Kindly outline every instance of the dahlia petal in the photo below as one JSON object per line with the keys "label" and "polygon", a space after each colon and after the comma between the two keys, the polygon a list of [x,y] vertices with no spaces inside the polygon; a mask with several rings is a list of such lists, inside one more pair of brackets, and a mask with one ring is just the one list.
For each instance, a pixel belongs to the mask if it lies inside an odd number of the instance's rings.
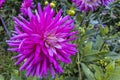
{"label": "dahlia petal", "polygon": [[56,15],[53,21],[55,23],[59,20],[61,16],[62,10],[59,10],[58,14]]}
{"label": "dahlia petal", "polygon": [[45,59],[43,63],[43,72],[46,76],[47,72],[47,60]]}
{"label": "dahlia petal", "polygon": [[55,35],[58,37],[65,37],[69,34],[67,33],[60,33],[60,32]]}
{"label": "dahlia petal", "polygon": [[53,56],[54,53],[49,47],[48,51],[50,56]]}
{"label": "dahlia petal", "polygon": [[40,17],[36,9],[35,11],[36,15],[39,22],[40,22]]}
{"label": "dahlia petal", "polygon": [[22,57],[21,56],[15,64],[16,65],[22,62],[22,61],[27,57],[23,56]]}
{"label": "dahlia petal", "polygon": [[7,44],[10,46],[19,46],[19,44],[9,43]]}
{"label": "dahlia petal", "polygon": [[15,26],[15,30],[19,33],[17,34],[22,34],[22,33],[18,28],[18,26]]}
{"label": "dahlia petal", "polygon": [[69,54],[74,56],[77,51],[75,52],[70,51],[66,49],[63,49],[65,52]]}
{"label": "dahlia petal", "polygon": [[58,44],[57,45],[56,43],[55,48],[62,49],[62,46]]}
{"label": "dahlia petal", "polygon": [[19,26],[20,24],[21,28],[22,28],[26,31],[30,31],[31,33],[32,30],[19,20],[15,17],[14,18],[14,19]]}
{"label": "dahlia petal", "polygon": [[33,45],[28,45],[23,47],[25,48],[23,49],[31,49],[35,46]]}
{"label": "dahlia petal", "polygon": [[52,17],[53,17],[55,12],[53,11],[55,10],[51,9],[49,15],[48,13],[49,16],[47,18],[46,23],[47,21],[46,26],[47,26],[51,23],[52,19]]}
{"label": "dahlia petal", "polygon": [[27,71],[26,76],[27,78],[30,74],[32,70],[32,68],[31,68]]}
{"label": "dahlia petal", "polygon": [[7,43],[20,43],[22,41],[20,40],[6,40]]}
{"label": "dahlia petal", "polygon": [[20,15],[17,16],[24,22],[24,23],[28,25],[29,23],[27,20]]}
{"label": "dahlia petal", "polygon": [[40,64],[37,65],[36,75],[39,76],[40,74]]}
{"label": "dahlia petal", "polygon": [[74,35],[78,33],[77,31],[72,31],[74,32],[69,33],[69,37],[70,36]]}
{"label": "dahlia petal", "polygon": [[20,70],[21,70],[25,69],[28,64],[29,66],[29,64],[32,60],[33,56],[31,56],[28,58],[27,59],[24,63],[19,69]]}
{"label": "dahlia petal", "polygon": [[22,41],[19,45],[19,49],[21,50],[25,41],[27,40],[25,39],[23,40]]}
{"label": "dahlia petal", "polygon": [[36,72],[35,66],[32,70],[32,76],[33,78]]}
{"label": "dahlia petal", "polygon": [[34,63],[34,58],[31,62],[26,68],[27,72],[29,69],[31,72],[31,68],[34,68],[31,66],[35,66],[33,65]]}
{"label": "dahlia petal", "polygon": [[60,55],[58,54],[56,55],[59,60],[67,64],[71,62],[70,60],[65,59]]}
{"label": "dahlia petal", "polygon": [[39,46],[36,46],[35,58],[34,62],[35,60],[34,64],[36,64],[38,61],[40,57],[41,51]]}
{"label": "dahlia petal", "polygon": [[61,21],[61,23],[63,23],[67,21],[67,20],[71,17],[67,15],[67,16],[64,17]]}
{"label": "dahlia petal", "polygon": [[18,50],[18,48],[8,48],[9,51],[17,52]]}
{"label": "dahlia petal", "polygon": [[16,59],[22,56],[22,54],[18,54],[17,56],[12,57],[12,61],[14,59]]}
{"label": "dahlia petal", "polygon": [[28,15],[30,19],[31,19],[33,15],[31,10],[29,6],[28,11]]}
{"label": "dahlia petal", "polygon": [[38,3],[38,13],[41,14],[42,14],[42,11],[40,3]]}
{"label": "dahlia petal", "polygon": [[55,77],[54,74],[54,70],[52,68],[50,64],[49,70],[50,68],[50,73],[53,79]]}
{"label": "dahlia petal", "polygon": [[58,42],[62,42],[66,40],[62,38],[58,38],[57,42],[58,40]]}
{"label": "dahlia petal", "polygon": [[65,45],[67,46],[76,47],[76,44],[74,44],[66,43]]}
{"label": "dahlia petal", "polygon": [[70,21],[67,21],[66,25],[69,25],[73,23],[75,21],[71,20],[68,20]]}
{"label": "dahlia petal", "polygon": [[67,42],[75,40],[79,37],[76,36],[71,38],[70,38],[66,41],[69,41]]}
{"label": "dahlia petal", "polygon": [[15,39],[26,37],[27,37],[29,36],[25,33],[18,35],[11,38],[12,40]]}
{"label": "dahlia petal", "polygon": [[63,69],[59,66],[57,62],[54,61],[53,64],[55,66],[53,66],[57,73],[62,73],[63,71]]}

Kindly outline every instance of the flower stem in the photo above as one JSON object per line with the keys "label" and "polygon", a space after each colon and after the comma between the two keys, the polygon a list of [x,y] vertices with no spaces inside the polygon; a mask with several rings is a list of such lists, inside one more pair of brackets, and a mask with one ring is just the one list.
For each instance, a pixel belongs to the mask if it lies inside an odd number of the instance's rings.
{"label": "flower stem", "polygon": [[106,42],[107,41],[104,41],[99,51],[101,51],[103,48]]}
{"label": "flower stem", "polygon": [[9,38],[11,37],[10,32],[9,33],[8,29],[5,24],[4,20],[3,20],[1,15],[0,14],[0,19],[2,23],[2,25],[7,34]]}
{"label": "flower stem", "polygon": [[80,26],[82,26],[86,17],[86,13],[84,13],[83,16],[82,20],[80,24]]}
{"label": "flower stem", "polygon": [[78,53],[77,56],[78,66],[79,76],[79,80],[82,80],[82,77],[80,65],[80,53]]}

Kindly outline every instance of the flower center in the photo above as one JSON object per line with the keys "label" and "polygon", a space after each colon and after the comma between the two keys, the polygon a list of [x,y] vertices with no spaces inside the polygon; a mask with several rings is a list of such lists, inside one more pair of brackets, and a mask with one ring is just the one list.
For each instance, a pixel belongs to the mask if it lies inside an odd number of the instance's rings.
{"label": "flower center", "polygon": [[46,42],[49,46],[53,47],[57,42],[57,38],[54,36],[48,36],[46,40]]}

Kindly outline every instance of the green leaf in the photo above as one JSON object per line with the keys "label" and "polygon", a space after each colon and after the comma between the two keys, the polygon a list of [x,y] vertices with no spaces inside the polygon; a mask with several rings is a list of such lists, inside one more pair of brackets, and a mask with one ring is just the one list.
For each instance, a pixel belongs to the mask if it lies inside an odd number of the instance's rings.
{"label": "green leaf", "polygon": [[4,30],[3,29],[2,25],[1,27],[0,25],[0,31]]}
{"label": "green leaf", "polygon": [[109,63],[106,67],[105,80],[110,80],[109,77],[114,73],[115,67],[115,61],[113,61]]}
{"label": "green leaf", "polygon": [[115,61],[113,61],[109,63],[106,67],[106,72],[110,72],[115,69]]}
{"label": "green leaf", "polygon": [[86,53],[85,56],[89,56],[94,55],[100,52],[97,50],[90,50],[92,51],[88,51],[87,55]]}
{"label": "green leaf", "polygon": [[90,56],[86,56],[81,60],[83,61],[89,63],[87,62],[95,61],[101,59],[96,55],[88,55]]}
{"label": "green leaf", "polygon": [[91,52],[92,44],[91,40],[90,42],[89,40],[85,45],[84,50],[84,54],[85,52],[84,56],[91,55],[89,53]]}
{"label": "green leaf", "polygon": [[106,55],[108,56],[112,59],[115,60],[120,58],[120,54],[116,54],[118,53],[111,51],[113,52],[110,52]]}
{"label": "green leaf", "polygon": [[37,80],[37,78],[35,77],[31,77],[31,76],[26,79],[28,80]]}
{"label": "green leaf", "polygon": [[12,74],[11,77],[11,79],[9,80],[21,80],[20,76],[16,76]]}
{"label": "green leaf", "polygon": [[104,34],[107,34],[109,31],[108,27],[106,26],[104,29]]}
{"label": "green leaf", "polygon": [[5,76],[0,75],[0,80],[5,80],[4,77]]}
{"label": "green leaf", "polygon": [[86,44],[85,50],[86,50],[90,51],[92,47],[92,42],[90,41],[89,40]]}
{"label": "green leaf", "polygon": [[101,47],[103,43],[103,41],[102,37],[98,35],[96,39],[96,42],[93,46],[94,49],[99,50]]}
{"label": "green leaf", "polygon": [[103,72],[102,68],[96,65],[92,64],[90,65],[95,71],[95,73],[94,73],[96,80],[103,80],[104,73]]}
{"label": "green leaf", "polygon": [[115,67],[117,68],[113,68],[115,69],[110,71],[111,72],[106,72],[105,79],[106,80],[120,80],[120,67]]}
{"label": "green leaf", "polygon": [[63,80],[78,80],[78,78],[76,77],[68,77]]}
{"label": "green leaf", "polygon": [[95,78],[93,72],[83,63],[81,63],[82,69],[88,80],[95,80]]}
{"label": "green leaf", "polygon": [[79,22],[81,22],[83,16],[79,13],[78,13],[76,17],[76,20]]}
{"label": "green leaf", "polygon": [[19,71],[16,69],[11,70],[14,72],[12,74],[16,76],[20,75],[19,74]]}
{"label": "green leaf", "polygon": [[58,76],[54,79],[57,80],[64,80],[64,77],[62,76],[58,77]]}

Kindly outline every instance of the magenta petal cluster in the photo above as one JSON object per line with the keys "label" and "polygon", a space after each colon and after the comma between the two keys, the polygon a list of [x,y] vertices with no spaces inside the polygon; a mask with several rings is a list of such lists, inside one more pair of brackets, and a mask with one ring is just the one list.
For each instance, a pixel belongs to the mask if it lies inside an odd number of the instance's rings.
{"label": "magenta petal cluster", "polygon": [[1,8],[3,4],[5,1],[6,0],[0,0],[0,8]]}
{"label": "magenta petal cluster", "polygon": [[47,77],[48,74],[51,74],[52,77],[54,77],[54,74],[57,73],[62,73],[63,71],[62,67],[59,65],[62,63],[68,64],[71,63],[70,55],[75,55],[76,51],[77,53],[76,45],[71,42],[72,41],[76,39],[76,35],[77,31],[74,31],[74,24],[72,19],[67,14],[65,17],[61,16],[62,14],[62,10],[59,10],[57,14],[54,13],[56,13],[52,8],[51,10],[50,5],[47,5],[42,11],[40,4],[38,4],[38,10],[35,10],[35,14],[33,14],[30,8],[28,8],[28,12],[29,20],[27,18],[27,20],[23,17],[20,14],[18,18],[16,17],[14,17],[15,27],[15,31],[13,31],[13,37],[6,41],[10,47],[9,49],[10,51],[14,51],[18,53],[18,55],[13,57],[13,59],[17,59],[16,65],[23,63],[21,67],[20,66],[20,70],[25,70],[26,72],[26,76],[33,75],[31,76],[43,77]]}
{"label": "magenta petal cluster", "polygon": [[84,11],[87,12],[91,10],[94,11],[96,8],[97,7],[100,5],[101,1],[99,0],[71,0],[73,1],[75,6],[79,7],[80,11]]}
{"label": "magenta petal cluster", "polygon": [[23,2],[20,9],[21,13],[25,16],[29,15],[28,14],[28,10],[27,10],[30,6],[30,8],[34,8],[33,1],[34,0],[23,0]]}
{"label": "magenta petal cluster", "polygon": [[79,11],[89,12],[87,11],[92,11],[97,10],[95,9],[101,5],[107,6],[108,4],[114,1],[115,0],[72,0],[72,1],[76,7],[77,7],[81,10]]}
{"label": "magenta petal cluster", "polygon": [[102,5],[106,5],[105,6],[114,1],[115,0],[100,0],[102,1]]}

